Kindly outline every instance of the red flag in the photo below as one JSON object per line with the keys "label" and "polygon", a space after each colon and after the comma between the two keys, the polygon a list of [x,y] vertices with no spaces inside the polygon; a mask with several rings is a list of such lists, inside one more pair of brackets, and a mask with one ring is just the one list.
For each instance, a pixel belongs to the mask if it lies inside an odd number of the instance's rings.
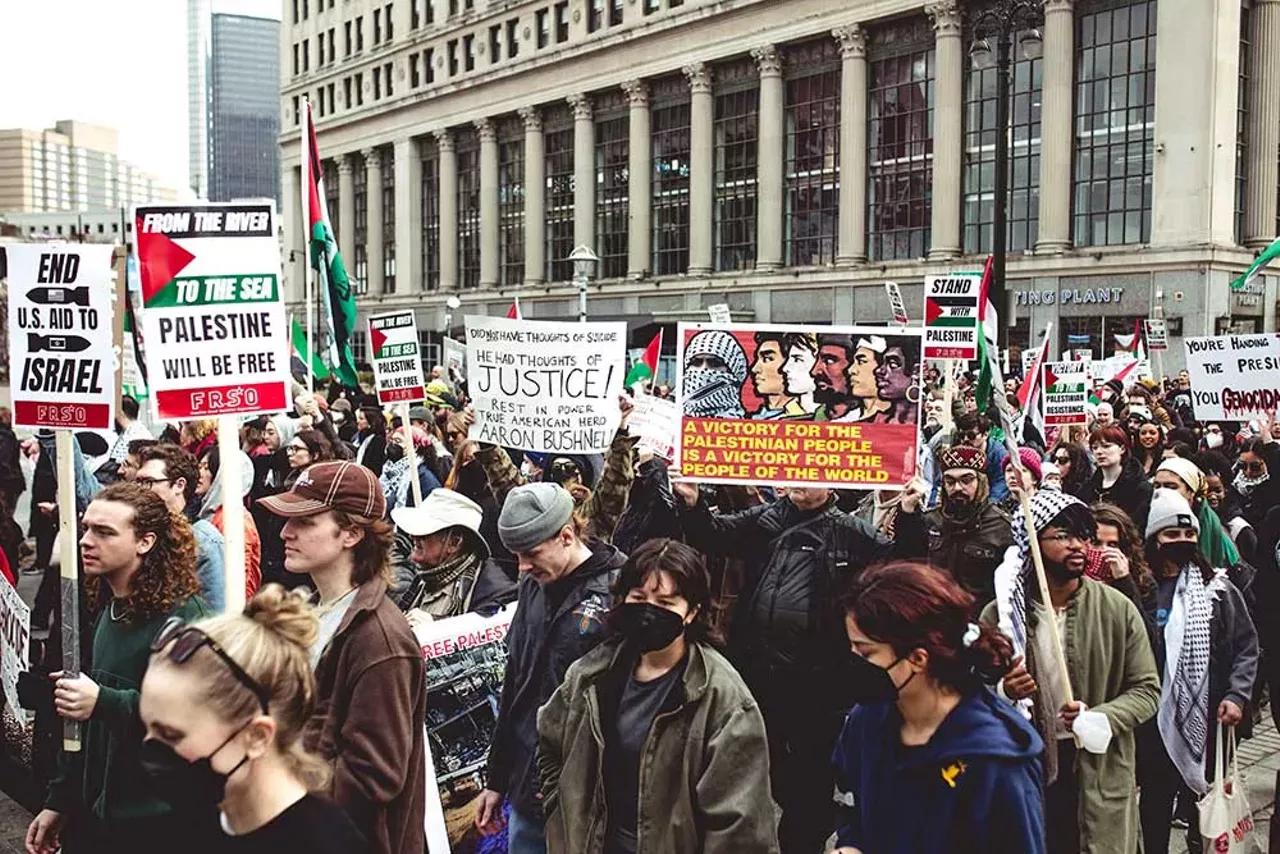
{"label": "red flag", "polygon": [[519,304],[518,297],[515,297],[506,315],[507,319],[521,320],[522,316]]}

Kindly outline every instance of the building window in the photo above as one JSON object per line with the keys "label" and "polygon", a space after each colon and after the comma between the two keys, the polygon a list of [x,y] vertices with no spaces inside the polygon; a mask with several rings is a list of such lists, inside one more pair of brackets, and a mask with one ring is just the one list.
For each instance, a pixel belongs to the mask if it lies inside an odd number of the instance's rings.
{"label": "building window", "polygon": [[562,43],[568,40],[569,36],[569,17],[568,4],[567,0],[563,0],[555,5],[555,10],[556,30],[555,37],[557,43]]}
{"label": "building window", "polygon": [[396,247],[395,192],[395,172],[394,149],[389,147],[380,151],[382,207],[383,268],[384,290],[385,294],[394,294],[396,290]]}
{"label": "building window", "polygon": [[1079,246],[1113,245],[1143,243],[1149,239],[1151,221],[1155,102],[1156,0],[1140,0],[1125,6],[1081,13],[1077,17],[1074,207],[1074,243]]}
{"label": "building window", "polygon": [[1104,316],[1093,315],[1086,317],[1072,317],[1064,316],[1060,318],[1060,349],[1064,354],[1069,350],[1088,350],[1095,359],[1104,359],[1124,350],[1114,336],[1131,336],[1140,317],[1136,316]]}
{"label": "building window", "polygon": [[[419,0],[411,0],[411,21],[410,23],[411,29],[415,29],[419,28],[421,22],[418,7]],[[432,0],[426,0],[427,9],[430,9]]]}
{"label": "building window", "polygon": [[469,72],[475,69],[475,54],[474,35],[468,34],[463,37],[463,50],[464,70]]}
{"label": "building window", "polygon": [[590,0],[590,6],[588,14],[588,32],[593,33],[601,29],[604,24],[605,0]]}
{"label": "building window", "polygon": [[479,286],[480,270],[480,180],[478,135],[473,129],[467,129],[457,132],[457,194],[459,276],[461,288],[475,288]]}
{"label": "building window", "polygon": [[518,33],[519,27],[519,18],[507,20],[506,25],[507,59],[518,57],[519,45]]}
{"label": "building window", "polygon": [[[1020,252],[1034,248],[1038,233],[1041,117],[1042,59],[1026,59],[1017,47],[1023,34],[1014,35],[1010,106],[1006,247],[1010,251]],[[963,179],[963,244],[965,253],[988,253],[993,249],[995,148],[999,130],[996,125],[998,70],[994,67],[978,70],[966,63],[965,141]]]}
{"label": "building window", "polygon": [[424,0],[425,10],[425,21],[429,24],[434,23],[434,6],[437,0]]}
{"label": "building window", "polygon": [[293,117],[295,126],[300,124],[300,118],[301,110],[300,97],[295,95],[292,99],[293,107]]}
{"label": "building window", "polygon": [[715,101],[715,204],[714,210],[715,270],[720,271],[753,269],[756,255],[757,187],[758,87],[718,94]]}
{"label": "building window", "polygon": [[434,83],[435,79],[435,75],[434,48],[427,48],[424,52],[423,57],[424,79],[426,84]]}
{"label": "building window", "polygon": [[387,97],[392,97],[394,93],[393,86],[393,63],[387,63],[384,67],[384,76],[386,93]]}
{"label": "building window", "polygon": [[302,43],[302,71],[306,73],[309,69],[310,59],[310,40],[304,39]]}
{"label": "building window", "polygon": [[292,23],[296,25],[299,21],[299,0],[292,0]]}
{"label": "building window", "polygon": [[1247,104],[1251,86],[1251,3],[1241,2],[1239,55],[1238,66],[1239,72],[1237,100],[1236,167],[1235,196],[1235,238],[1237,245],[1244,242],[1247,183],[1248,123]]}
{"label": "building window", "polygon": [[492,25],[489,29],[489,46],[490,64],[496,64],[502,57],[501,46],[502,24]]}
{"label": "building window", "polygon": [[629,120],[626,115],[615,118],[597,121],[595,125],[595,154],[596,182],[595,203],[597,244],[596,251],[600,259],[599,278],[620,278],[626,276],[628,262]]}
{"label": "building window", "polygon": [[326,91],[328,99],[328,104],[329,112],[332,113],[336,111],[335,96],[335,83],[329,83],[326,87]]}
{"label": "building window", "polygon": [[420,86],[420,72],[419,68],[420,62],[420,57],[417,53],[409,56],[410,81],[410,85],[413,90]]}
{"label": "building window", "polygon": [[[393,41],[394,35],[393,4],[387,4],[384,8],[384,17],[386,25],[386,41]],[[413,2],[413,0],[405,0],[408,2]]]}
{"label": "building window", "polygon": [[373,12],[373,45],[376,46],[381,43],[381,10],[375,9]]}
{"label": "building window", "polygon": [[350,110],[352,107],[352,82],[350,77],[346,77],[343,81],[344,101],[345,109]]}
{"label": "building window", "polygon": [[299,44],[295,43],[292,46],[292,72],[295,77],[299,74],[300,64],[300,53]]}
{"label": "building window", "polygon": [[831,263],[835,260],[838,225],[840,86],[839,56],[831,38],[812,46],[798,48],[788,66],[793,70],[786,81],[786,124],[784,224],[784,263],[788,266],[808,266]]}
{"label": "building window", "polygon": [[548,9],[544,8],[537,11],[535,15],[537,34],[537,47],[540,49],[547,47],[550,42],[550,18]]}
{"label": "building window", "polygon": [[336,37],[335,28],[330,28],[328,31],[328,60],[331,65],[335,62],[337,58],[336,49]]}
{"label": "building window", "polygon": [[372,71],[373,99],[376,101],[381,99],[381,85],[382,71],[381,67],[374,67]]}
{"label": "building window", "polygon": [[574,247],[574,201],[575,191],[574,168],[574,132],[571,128],[545,131],[545,161],[546,183],[544,201],[547,219],[546,230],[546,277],[549,282],[569,281],[572,277],[572,263],[566,259]]}
{"label": "building window", "polygon": [[350,57],[352,50],[352,23],[348,21],[344,23],[344,57]]}
{"label": "building window", "polygon": [[363,51],[364,44],[363,35],[363,16],[361,16],[356,18],[356,52],[358,53]]}
{"label": "building window", "polygon": [[870,66],[868,213],[868,255],[873,260],[924,258],[930,248],[933,143],[932,130],[935,70],[934,35],[926,20],[918,19],[915,27],[910,23],[874,31]]}
{"label": "building window", "polygon": [[609,13],[609,25],[614,26],[621,25],[623,21],[623,0],[610,0]]}
{"label": "building window", "polygon": [[424,144],[422,148],[423,154],[421,178],[421,224],[422,267],[426,290],[438,290],[440,286],[439,254],[440,220],[440,200],[439,161],[438,150],[431,146],[432,150],[428,153],[428,146]]}
{"label": "building window", "polygon": [[651,177],[652,187],[652,271],[658,276],[682,274],[687,270],[689,255],[689,200],[690,104],[685,103],[653,108],[651,139],[653,162]]}
{"label": "building window", "polygon": [[357,369],[368,369],[368,350],[367,331],[356,329],[352,331],[350,340],[353,359],[356,365]]}
{"label": "building window", "polygon": [[309,0],[302,0],[302,18],[304,21],[308,19],[309,15]]}
{"label": "building window", "polygon": [[338,170],[336,162],[331,160],[325,160],[322,165],[323,177],[325,184],[325,200],[326,208],[334,235],[339,234],[341,225],[338,214],[339,210],[339,181]]}
{"label": "building window", "polygon": [[660,11],[660,0],[643,0],[643,14],[646,16]]}
{"label": "building window", "polygon": [[452,39],[447,42],[448,60],[448,68],[450,77],[456,76],[458,72],[458,59],[457,55],[458,43],[458,39]]}
{"label": "building window", "polygon": [[352,163],[353,177],[352,184],[354,224],[353,229],[354,256],[351,270],[353,278],[353,289],[356,294],[366,293],[368,268],[367,245],[368,212],[367,199],[367,176],[363,158],[358,155],[352,155]]}
{"label": "building window", "polygon": [[524,182],[525,153],[522,124],[517,120],[502,123],[499,141],[500,282],[504,285],[519,285],[524,278],[525,191]]}

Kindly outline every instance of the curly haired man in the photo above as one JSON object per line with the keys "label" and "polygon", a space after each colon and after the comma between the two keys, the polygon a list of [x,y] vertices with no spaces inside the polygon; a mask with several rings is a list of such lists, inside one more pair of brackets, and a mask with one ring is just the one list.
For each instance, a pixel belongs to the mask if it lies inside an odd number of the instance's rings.
{"label": "curly haired man", "polygon": [[31,821],[26,840],[27,851],[51,854],[64,844],[78,852],[133,852],[139,854],[172,850],[174,839],[190,837],[170,805],[159,798],[145,777],[141,757],[143,732],[138,710],[139,690],[150,655],[150,643],[163,622],[171,615],[193,620],[205,615],[196,568],[196,546],[190,526],[182,515],[171,513],[162,498],[146,486],[124,482],[111,485],[96,495],[84,513],[80,543],[85,582],[91,603],[97,612],[90,671],[76,675],[53,673],[55,707],[60,717],[84,723],[82,750],[61,755],[58,772],[50,784],[43,810]]}

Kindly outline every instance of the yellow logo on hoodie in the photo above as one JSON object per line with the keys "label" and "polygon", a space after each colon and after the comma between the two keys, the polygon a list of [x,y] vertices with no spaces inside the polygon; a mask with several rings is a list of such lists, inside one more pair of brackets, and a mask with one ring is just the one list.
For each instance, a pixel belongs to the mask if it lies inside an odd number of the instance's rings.
{"label": "yellow logo on hoodie", "polygon": [[949,765],[942,768],[941,773],[942,778],[951,788],[955,788],[958,777],[964,773],[966,769],[966,764],[962,761],[956,761]]}

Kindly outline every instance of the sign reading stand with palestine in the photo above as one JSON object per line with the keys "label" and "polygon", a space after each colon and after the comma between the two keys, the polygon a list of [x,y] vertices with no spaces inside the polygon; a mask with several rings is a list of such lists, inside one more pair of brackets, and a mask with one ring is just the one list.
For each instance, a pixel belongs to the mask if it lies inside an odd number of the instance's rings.
{"label": "sign reading stand with palestine", "polygon": [[410,310],[373,316],[368,320],[375,378],[379,402],[385,405],[422,400],[426,395],[414,313]]}
{"label": "sign reading stand with palestine", "polygon": [[144,308],[142,315],[147,372],[156,418],[170,420],[282,411],[289,407],[289,334],[280,287],[281,271],[274,208],[270,203],[235,203],[135,208],[135,228]]}
{"label": "sign reading stand with palestine", "polygon": [[15,428],[111,429],[114,417],[115,383],[112,299],[115,287],[111,245],[10,244],[6,248],[8,264],[8,312],[11,384]]}
{"label": "sign reading stand with palestine", "polygon": [[946,359],[973,360],[977,358],[978,304],[982,272],[925,276],[925,306],[924,359]]}
{"label": "sign reading stand with palestine", "polygon": [[1043,394],[1042,410],[1046,427],[1082,424],[1087,424],[1088,376],[1089,362],[1079,361],[1045,362],[1042,386]]}

